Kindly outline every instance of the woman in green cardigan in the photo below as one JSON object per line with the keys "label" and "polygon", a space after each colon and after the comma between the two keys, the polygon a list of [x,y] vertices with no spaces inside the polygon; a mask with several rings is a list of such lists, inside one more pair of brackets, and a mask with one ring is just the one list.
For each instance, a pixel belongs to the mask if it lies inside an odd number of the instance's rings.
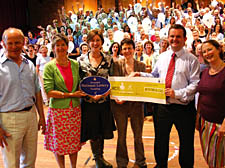
{"label": "woman in green cardigan", "polygon": [[72,168],[76,167],[77,156],[77,152],[81,149],[80,137],[81,121],[81,116],[80,103],[79,98],[87,95],[79,90],[79,83],[80,79],[79,74],[79,66],[77,62],[68,58],[67,54],[68,46],[68,41],[67,37],[61,34],[57,34],[54,38],[52,44],[52,49],[56,56],[56,58],[45,65],[44,70],[44,87],[48,97],[50,98],[50,102],[48,111],[47,120],[45,139],[44,145],[46,149],[52,151],[55,155],[58,164],[60,168],[65,168],[65,162],[64,155],[69,155],[71,166]]}

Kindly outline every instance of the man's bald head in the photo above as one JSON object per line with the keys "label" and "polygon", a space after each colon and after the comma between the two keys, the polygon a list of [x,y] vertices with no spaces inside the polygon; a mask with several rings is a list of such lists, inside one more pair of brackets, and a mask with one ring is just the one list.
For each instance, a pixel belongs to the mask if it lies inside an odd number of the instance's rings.
{"label": "man's bald head", "polygon": [[6,29],[3,34],[2,37],[3,42],[6,43],[9,35],[15,35],[13,36],[17,35],[15,36],[21,36],[22,40],[24,40],[24,36],[23,32],[19,29],[10,27],[11,28]]}
{"label": "man's bald head", "polygon": [[11,59],[15,61],[17,63],[19,63],[21,59],[21,57],[20,55],[22,52],[24,44],[24,36],[23,32],[19,29],[15,28],[9,28],[5,30],[2,37],[4,48],[5,46],[6,52],[6,56]]}

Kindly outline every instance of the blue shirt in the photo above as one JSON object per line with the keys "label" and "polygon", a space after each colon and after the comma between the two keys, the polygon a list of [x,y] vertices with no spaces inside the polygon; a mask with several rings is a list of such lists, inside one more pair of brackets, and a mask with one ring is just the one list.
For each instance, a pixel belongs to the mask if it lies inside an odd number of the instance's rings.
{"label": "blue shirt", "polygon": [[[188,104],[190,101],[194,99],[194,94],[195,96],[197,86],[200,79],[200,66],[197,57],[187,51],[188,50],[181,49],[180,51],[176,52],[175,63],[175,69],[172,82],[171,88],[174,90],[175,94],[175,98],[169,98],[167,99],[167,103],[183,104],[184,105]],[[165,80],[167,72],[173,51],[171,49],[167,51],[160,54],[159,58],[151,74],[145,73],[141,73],[140,75],[144,77],[155,77],[160,78]]]}
{"label": "blue shirt", "polygon": [[32,39],[28,38],[29,42],[29,43],[33,45],[37,43],[38,40],[34,38]]}
{"label": "blue shirt", "polygon": [[2,55],[4,56],[0,59],[0,112],[18,111],[30,106],[34,104],[36,98],[35,93],[39,92],[40,88],[37,74],[36,73],[35,68],[32,62],[24,57],[22,55],[22,62],[20,66],[19,66],[13,61],[7,58],[6,55]]}

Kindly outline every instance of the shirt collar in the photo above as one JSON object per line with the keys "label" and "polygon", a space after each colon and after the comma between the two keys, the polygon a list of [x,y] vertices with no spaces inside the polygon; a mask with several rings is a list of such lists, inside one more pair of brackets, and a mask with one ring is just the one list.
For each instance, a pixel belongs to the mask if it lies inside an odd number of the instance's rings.
{"label": "shirt collar", "polygon": [[[179,57],[185,53],[185,51],[183,47],[182,49],[176,52],[175,51],[176,57]],[[172,50],[170,51],[173,53],[174,53]]]}
{"label": "shirt collar", "polygon": [[[3,55],[0,59],[0,63],[2,63],[2,64],[9,60],[11,61],[11,59],[10,59],[5,55],[7,54],[3,54]],[[24,57],[24,54],[21,54],[22,58],[22,61],[27,64],[29,63],[27,58]]]}
{"label": "shirt collar", "polygon": [[6,54],[3,54],[1,58],[0,59],[0,63],[2,63],[2,64],[8,60],[8,57],[7,59]]}

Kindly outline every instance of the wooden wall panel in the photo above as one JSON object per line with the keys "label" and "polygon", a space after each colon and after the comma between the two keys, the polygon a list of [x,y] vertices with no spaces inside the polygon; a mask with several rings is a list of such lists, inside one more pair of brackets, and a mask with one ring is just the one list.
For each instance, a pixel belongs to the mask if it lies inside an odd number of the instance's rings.
{"label": "wooden wall panel", "polygon": [[[123,7],[127,8],[129,4],[133,4],[133,0],[119,0],[119,1]],[[157,7],[158,7],[158,2],[161,2],[161,0],[149,0],[149,4],[152,4],[154,1],[154,5],[152,6]],[[170,6],[170,2],[172,1],[169,0],[164,0],[166,1],[162,1],[166,3],[166,6]],[[144,6],[145,8],[146,4],[146,0],[144,0],[141,2],[142,6]],[[140,3],[140,0],[136,1],[139,3]]]}
{"label": "wooden wall panel", "polygon": [[72,10],[72,4],[74,7],[75,12],[79,11],[78,10],[78,9],[83,7],[83,3],[85,7],[84,11],[91,10],[95,12],[97,9],[97,0],[74,0],[76,1],[72,0],[64,0],[65,7],[66,11]]}
{"label": "wooden wall panel", "polygon": [[111,1],[107,0],[109,1],[103,0],[102,1],[102,6],[105,10],[107,13],[109,8],[110,9],[111,9],[115,7],[115,0],[109,0]]}
{"label": "wooden wall panel", "polygon": [[[87,10],[91,10],[95,12],[97,9],[97,0],[75,0],[77,1],[71,0],[64,0],[65,7],[66,11],[72,10],[72,5],[73,5],[76,12],[78,11],[78,8],[82,8],[83,4],[85,5],[85,11]],[[105,1],[107,0],[101,0],[102,6],[105,10],[107,13],[108,11],[108,9],[116,7],[115,6],[115,0],[111,0]],[[123,8],[127,8],[129,4],[133,4],[133,0],[119,0],[119,4],[121,4]],[[158,7],[158,2],[162,1],[160,0],[155,0],[154,6]],[[145,6],[146,4],[146,0],[144,0],[141,2],[142,6]],[[166,0],[166,5],[170,6],[170,0]],[[152,0],[149,0],[149,3],[152,3]],[[140,2],[139,0],[137,1]]]}
{"label": "wooden wall panel", "polygon": [[[65,7],[67,11],[68,11],[72,9],[72,5],[74,6],[76,13],[79,7],[80,8],[81,8],[84,2],[85,8],[85,10],[92,10],[94,13],[97,9],[97,0],[64,0]],[[108,12],[109,7],[110,8],[114,8],[115,6],[115,0],[100,0],[103,8]],[[124,8],[127,8],[129,4],[133,4],[133,0],[118,0],[120,5]],[[165,2],[165,5],[170,7],[171,5],[171,1],[173,1],[180,4],[181,2],[181,0],[163,0],[163,2]],[[153,6],[156,7],[158,7],[158,3],[162,1],[162,0],[149,0],[149,4],[151,4],[154,2]],[[141,4],[144,6],[146,5],[146,0],[142,0]],[[206,5],[210,2],[210,0],[206,0],[204,1]],[[140,0],[138,0],[136,1],[140,3]],[[220,0],[223,2],[225,2],[225,0]],[[198,1],[201,2],[200,0]]]}

